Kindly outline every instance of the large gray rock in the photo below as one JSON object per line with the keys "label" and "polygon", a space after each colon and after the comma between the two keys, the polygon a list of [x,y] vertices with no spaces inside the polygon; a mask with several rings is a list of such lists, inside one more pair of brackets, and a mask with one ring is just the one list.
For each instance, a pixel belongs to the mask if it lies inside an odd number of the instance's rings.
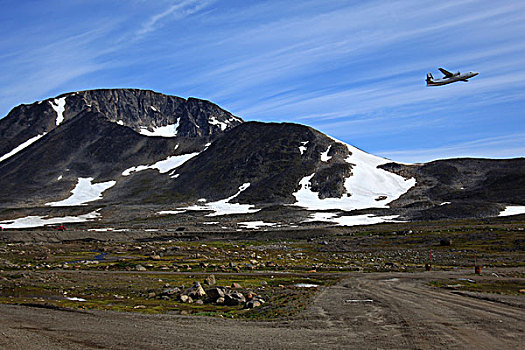
{"label": "large gray rock", "polygon": [[209,288],[205,290],[206,294],[210,299],[215,300],[221,297],[224,297],[226,293],[226,289],[223,287],[212,287],[214,288]]}
{"label": "large gray rock", "polygon": [[225,304],[229,306],[233,306],[240,305],[244,304],[246,301],[246,299],[242,293],[238,292],[232,292],[232,293],[225,295]]}
{"label": "large gray rock", "polygon": [[202,286],[199,282],[195,282],[193,286],[186,290],[186,291],[182,294],[187,295],[193,299],[198,299],[203,298],[206,294],[206,293]]}

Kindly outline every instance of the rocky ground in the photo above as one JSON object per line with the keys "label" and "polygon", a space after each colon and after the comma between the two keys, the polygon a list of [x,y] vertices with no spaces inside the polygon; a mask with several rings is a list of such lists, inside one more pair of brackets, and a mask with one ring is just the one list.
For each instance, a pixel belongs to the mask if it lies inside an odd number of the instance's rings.
{"label": "rocky ground", "polygon": [[[525,288],[524,219],[519,217],[493,219],[387,224],[349,228],[323,226],[314,223],[309,227],[269,230],[219,231],[187,228],[152,231],[130,227],[128,231],[88,231],[78,226],[69,231],[35,230],[4,231],[0,233],[0,349],[153,348],[271,348],[448,349],[520,348],[525,326]],[[480,274],[475,273],[474,264],[479,266]]]}
{"label": "rocky ground", "polygon": [[479,295],[468,295],[429,286],[428,281],[435,279],[455,279],[473,276],[467,270],[455,272],[346,274],[340,282],[321,291],[308,309],[291,319],[259,322],[193,316],[155,315],[71,309],[54,310],[43,308],[1,304],[0,309],[3,316],[0,320],[1,346],[7,349],[77,349],[81,348],[146,349],[196,348],[239,349],[316,349],[320,348],[341,349],[345,348],[378,349],[517,349],[522,345],[525,313],[523,297],[508,297],[495,295],[490,301]]}

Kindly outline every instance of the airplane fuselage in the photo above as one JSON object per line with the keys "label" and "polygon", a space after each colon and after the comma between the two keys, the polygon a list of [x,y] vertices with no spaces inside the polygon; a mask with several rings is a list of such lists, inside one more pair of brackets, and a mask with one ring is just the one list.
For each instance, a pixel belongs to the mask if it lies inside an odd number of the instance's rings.
{"label": "airplane fuselage", "polygon": [[454,75],[449,77],[445,77],[441,79],[431,79],[427,80],[427,86],[439,86],[448,84],[459,81],[467,82],[469,78],[471,78],[479,74],[478,72],[474,72],[460,73],[459,72],[454,74]]}

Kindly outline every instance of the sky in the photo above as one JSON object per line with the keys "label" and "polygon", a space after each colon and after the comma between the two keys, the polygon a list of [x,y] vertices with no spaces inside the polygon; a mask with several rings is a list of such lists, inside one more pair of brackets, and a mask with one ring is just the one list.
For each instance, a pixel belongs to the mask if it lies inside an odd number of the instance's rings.
{"label": "sky", "polygon": [[[402,162],[424,162],[440,158],[463,157],[506,158],[525,157],[525,1],[462,0],[444,1],[404,0],[394,1],[272,0],[0,0],[0,91],[0,116],[5,116],[14,106],[48,98],[67,92],[100,88],[141,88],[186,98],[195,97],[209,100],[247,121],[290,122],[309,125],[326,134],[371,153]],[[461,82],[439,87],[425,87],[426,72],[440,78],[439,66],[452,71],[475,71],[481,73],[467,83]]]}

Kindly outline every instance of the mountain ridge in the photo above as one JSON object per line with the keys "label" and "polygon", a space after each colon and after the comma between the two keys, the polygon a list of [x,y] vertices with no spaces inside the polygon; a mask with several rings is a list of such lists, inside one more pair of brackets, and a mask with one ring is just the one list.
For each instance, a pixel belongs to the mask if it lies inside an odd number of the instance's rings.
{"label": "mountain ridge", "polygon": [[[525,205],[525,159],[500,160],[466,159],[441,160],[420,164],[404,164],[372,155],[336,140],[310,127],[293,123],[246,122],[209,101],[165,95],[148,90],[128,89],[99,89],[64,94],[28,105],[16,106],[0,123],[0,207],[8,213],[7,218],[16,217],[15,208],[37,209],[52,205],[63,212],[78,206],[102,209],[102,216],[108,219],[129,206],[157,207],[185,213],[202,211],[202,215],[214,210],[225,214],[230,210],[241,216],[243,207],[247,214],[269,207],[281,206],[284,213],[292,206],[304,211],[303,217],[314,211],[338,211],[342,216],[353,212],[401,218],[405,220],[495,216],[508,205]],[[90,196],[77,194],[83,191],[91,192]],[[159,215],[157,210],[148,215]]]}

